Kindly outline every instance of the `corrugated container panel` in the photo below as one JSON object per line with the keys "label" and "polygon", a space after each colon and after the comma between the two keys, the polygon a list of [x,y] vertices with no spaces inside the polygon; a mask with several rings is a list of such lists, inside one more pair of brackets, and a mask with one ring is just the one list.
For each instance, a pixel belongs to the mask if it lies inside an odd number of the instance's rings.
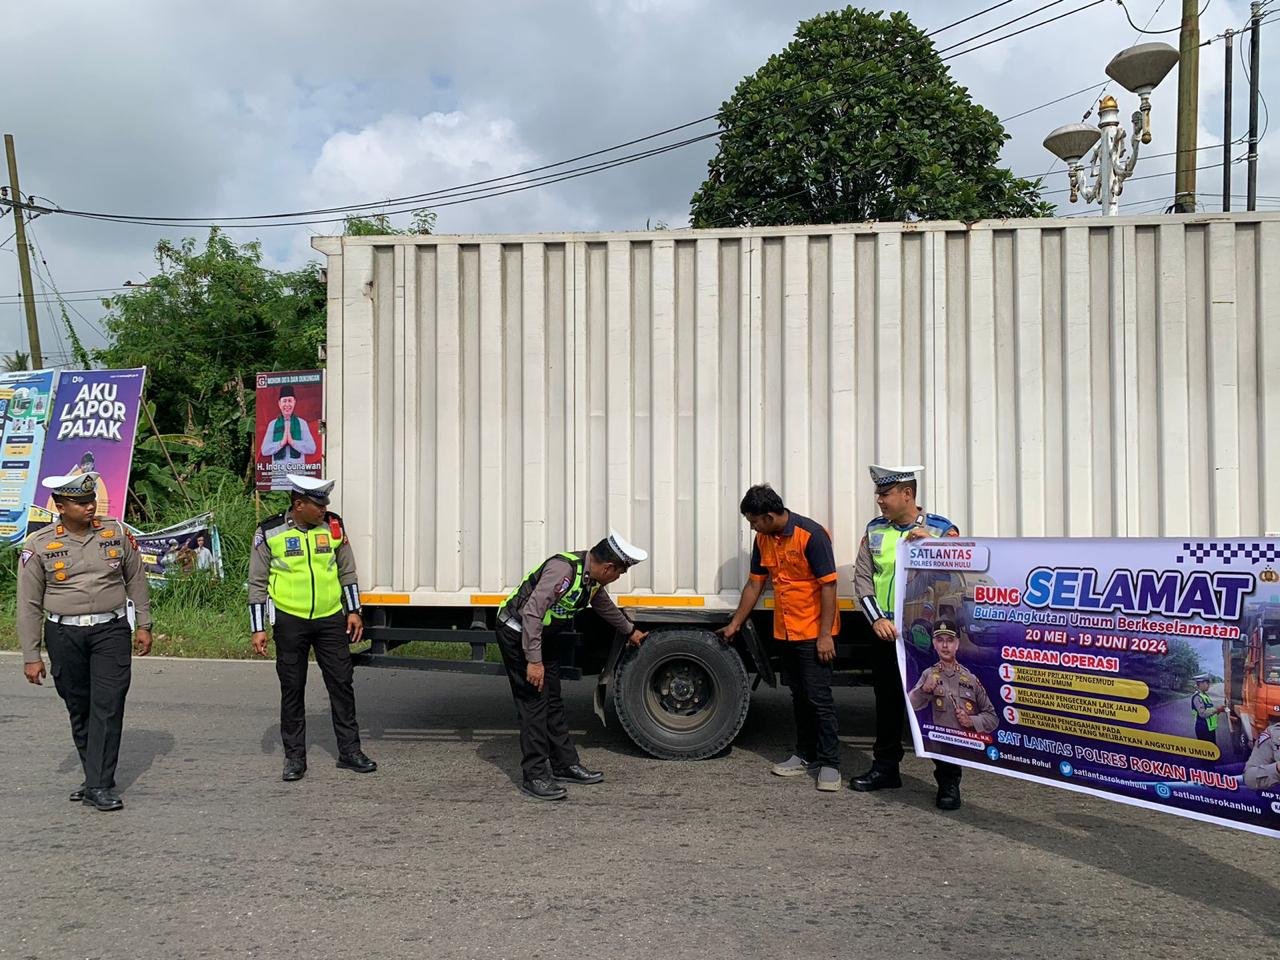
{"label": "corrugated container panel", "polygon": [[1160,217],[577,235],[321,239],[316,245],[329,255],[328,459],[369,590],[410,593],[416,603],[464,604],[505,592],[550,551],[587,547],[613,526],[650,550],[652,559],[618,583],[616,594],[696,597],[713,608],[731,605],[746,575],[751,536],[736,510],[750,483],[771,481],[791,506],[830,527],[840,563],[850,564],[874,502],[866,470],[869,462],[925,462],[921,502],[977,536],[1235,536],[1280,530],[1280,215]]}

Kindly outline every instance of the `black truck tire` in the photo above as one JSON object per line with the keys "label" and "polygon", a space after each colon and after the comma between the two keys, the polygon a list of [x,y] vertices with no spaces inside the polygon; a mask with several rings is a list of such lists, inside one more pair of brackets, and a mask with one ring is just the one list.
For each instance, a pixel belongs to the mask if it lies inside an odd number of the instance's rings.
{"label": "black truck tire", "polygon": [[611,687],[612,706],[624,730],[637,746],[658,759],[695,760],[714,756],[731,744],[741,729],[748,713],[751,691],[749,676],[738,652],[720,642],[712,631],[696,629],[655,631],[635,650],[627,650],[616,668]]}

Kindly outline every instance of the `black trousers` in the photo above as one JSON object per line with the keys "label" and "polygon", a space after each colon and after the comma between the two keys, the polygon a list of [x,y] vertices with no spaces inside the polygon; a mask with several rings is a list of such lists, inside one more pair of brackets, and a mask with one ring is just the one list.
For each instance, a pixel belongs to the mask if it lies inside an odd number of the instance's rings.
{"label": "black trousers", "polygon": [[45,621],[44,642],[49,655],[55,688],[67,706],[74,745],[81,760],[86,788],[113,788],[123,725],[125,701],[131,680],[131,631],[125,617],[108,623],[86,627],[63,625]]}
{"label": "black trousers", "polygon": [[798,642],[777,640],[783,649],[782,658],[792,696],[796,728],[796,755],[824,766],[839,768],[838,725],[831,688],[832,665],[818,661],[816,653],[816,640]]}
{"label": "black trousers", "polygon": [[561,692],[560,659],[560,645],[556,638],[544,636],[542,646],[544,673],[543,689],[540,693],[527,680],[527,661],[523,651],[520,633],[500,625],[495,632],[511,687],[519,720],[522,758],[522,773],[525,780],[548,777],[548,762],[555,769],[562,769],[579,763],[579,756],[569,734]]}
{"label": "black trousers", "polygon": [[313,649],[329,695],[332,719],[339,756],[348,756],[361,749],[355,710],[353,683],[353,668],[346,631],[346,618],[342,611],[327,617],[312,620],[277,611],[274,629],[274,640],[277,648],[276,665],[281,688],[281,737],[286,758],[304,760],[306,755],[305,714],[305,692],[309,650]]}
{"label": "black trousers", "polygon": [[[873,749],[873,768],[888,772],[897,772],[904,753],[902,742],[906,707],[905,697],[897,662],[896,645],[876,638],[872,640],[872,675],[876,704],[876,737]],[[935,780],[940,784],[959,783],[963,768],[956,764],[935,760]]]}

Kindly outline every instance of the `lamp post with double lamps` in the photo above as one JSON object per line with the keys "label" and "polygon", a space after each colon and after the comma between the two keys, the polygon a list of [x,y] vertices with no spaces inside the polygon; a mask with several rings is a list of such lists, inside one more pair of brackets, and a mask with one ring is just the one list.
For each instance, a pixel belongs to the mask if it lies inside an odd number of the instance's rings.
{"label": "lamp post with double lamps", "polygon": [[[1085,203],[1100,202],[1104,215],[1116,215],[1124,181],[1133,174],[1141,145],[1151,142],[1150,111],[1150,94],[1179,60],[1178,51],[1164,43],[1143,43],[1116,54],[1105,70],[1109,77],[1140,98],[1140,108],[1131,115],[1132,133],[1128,140],[1120,122],[1120,108],[1114,97],[1107,95],[1099,101],[1098,126],[1081,122],[1063,125],[1044,138],[1043,146],[1067,164],[1071,203],[1083,197]],[[1091,148],[1093,152],[1087,174],[1082,160]]]}

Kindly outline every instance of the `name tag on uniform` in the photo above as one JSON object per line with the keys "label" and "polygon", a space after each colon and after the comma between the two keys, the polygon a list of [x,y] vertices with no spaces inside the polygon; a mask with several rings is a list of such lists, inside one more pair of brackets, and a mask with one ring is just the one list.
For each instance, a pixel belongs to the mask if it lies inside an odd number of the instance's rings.
{"label": "name tag on uniform", "polygon": [[301,538],[296,536],[290,536],[285,538],[285,556],[301,556],[303,553]]}
{"label": "name tag on uniform", "polygon": [[316,534],[315,543],[317,553],[328,553],[332,551],[331,543],[328,534]]}

